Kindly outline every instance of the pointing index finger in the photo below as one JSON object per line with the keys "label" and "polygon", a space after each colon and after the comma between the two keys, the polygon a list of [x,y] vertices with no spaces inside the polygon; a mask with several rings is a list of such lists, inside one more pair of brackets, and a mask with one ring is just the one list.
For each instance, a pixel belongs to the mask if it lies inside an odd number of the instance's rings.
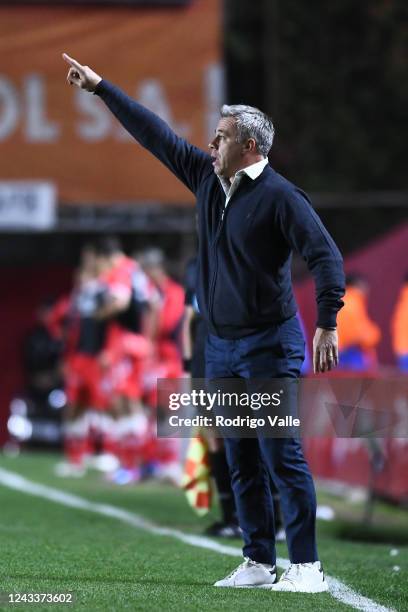
{"label": "pointing index finger", "polygon": [[83,68],[81,64],[74,59],[69,56],[68,54],[64,53],[63,52],[62,56],[64,60],[72,66],[79,70],[80,70]]}

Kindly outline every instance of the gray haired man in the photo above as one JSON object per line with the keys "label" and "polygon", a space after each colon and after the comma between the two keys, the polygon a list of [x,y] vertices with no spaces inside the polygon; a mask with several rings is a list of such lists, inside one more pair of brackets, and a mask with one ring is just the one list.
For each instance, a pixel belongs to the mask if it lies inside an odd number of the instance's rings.
{"label": "gray haired man", "polygon": [[[206,352],[206,377],[211,381],[235,377],[250,388],[255,380],[298,377],[304,357],[304,342],[297,318],[290,274],[291,252],[296,249],[306,261],[316,283],[317,322],[313,345],[314,370],[323,373],[338,364],[336,315],[342,304],[341,298],[344,293],[344,277],[341,254],[311,206],[306,194],[272,169],[267,158],[273,140],[274,130],[271,120],[258,109],[241,105],[223,107],[214,138],[209,145],[211,156],[174,134],[166,123],[87,67],[64,55],[64,59],[69,63],[68,82],[98,95],[127,130],[175,174],[195,195],[197,202],[199,241],[197,294],[200,311],[209,328]],[[244,540],[244,562],[228,576],[214,584],[219,587],[269,587],[276,590],[314,593],[326,591],[328,587],[317,554],[315,531],[316,500],[313,482],[298,438],[268,438],[259,434],[257,438],[225,438],[225,444],[239,520]],[[291,564],[276,585],[276,558],[273,507],[269,483],[270,475],[280,492]]]}

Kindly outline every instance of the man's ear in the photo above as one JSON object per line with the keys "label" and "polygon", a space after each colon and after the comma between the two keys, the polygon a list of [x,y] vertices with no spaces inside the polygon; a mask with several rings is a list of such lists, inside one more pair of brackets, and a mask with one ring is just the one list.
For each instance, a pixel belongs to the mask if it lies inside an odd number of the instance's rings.
{"label": "man's ear", "polygon": [[243,147],[244,149],[244,153],[256,153],[257,151],[257,146],[256,142],[254,138],[249,138],[246,142]]}

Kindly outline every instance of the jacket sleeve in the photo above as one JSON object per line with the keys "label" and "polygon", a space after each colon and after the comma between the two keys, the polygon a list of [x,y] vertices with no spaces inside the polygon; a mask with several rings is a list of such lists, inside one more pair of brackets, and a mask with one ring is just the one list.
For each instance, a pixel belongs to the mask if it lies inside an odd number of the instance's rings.
{"label": "jacket sleeve", "polygon": [[213,170],[210,156],[175,134],[167,124],[155,114],[128,96],[118,88],[107,81],[103,79],[97,86],[94,93],[100,97],[123,126],[140,144],[154,155],[194,193],[196,193],[201,183]]}
{"label": "jacket sleeve", "polygon": [[300,189],[295,189],[283,195],[279,211],[281,230],[287,241],[292,248],[298,251],[306,262],[315,282],[318,315],[317,326],[323,328],[336,328],[336,314],[344,304],[342,300],[345,290],[345,278],[342,257],[339,250],[311,205],[309,199]]}

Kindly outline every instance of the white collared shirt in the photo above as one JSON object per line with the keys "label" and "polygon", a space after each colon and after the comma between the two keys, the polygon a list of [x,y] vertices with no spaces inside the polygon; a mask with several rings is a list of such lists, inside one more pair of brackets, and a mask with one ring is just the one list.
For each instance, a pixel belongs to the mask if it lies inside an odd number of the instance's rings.
{"label": "white collared shirt", "polygon": [[221,184],[226,195],[226,199],[225,206],[227,206],[233,194],[235,193],[244,174],[248,175],[252,180],[254,180],[259,177],[268,163],[268,159],[265,158],[238,171],[234,176],[232,183],[229,180],[222,177],[219,177]]}

